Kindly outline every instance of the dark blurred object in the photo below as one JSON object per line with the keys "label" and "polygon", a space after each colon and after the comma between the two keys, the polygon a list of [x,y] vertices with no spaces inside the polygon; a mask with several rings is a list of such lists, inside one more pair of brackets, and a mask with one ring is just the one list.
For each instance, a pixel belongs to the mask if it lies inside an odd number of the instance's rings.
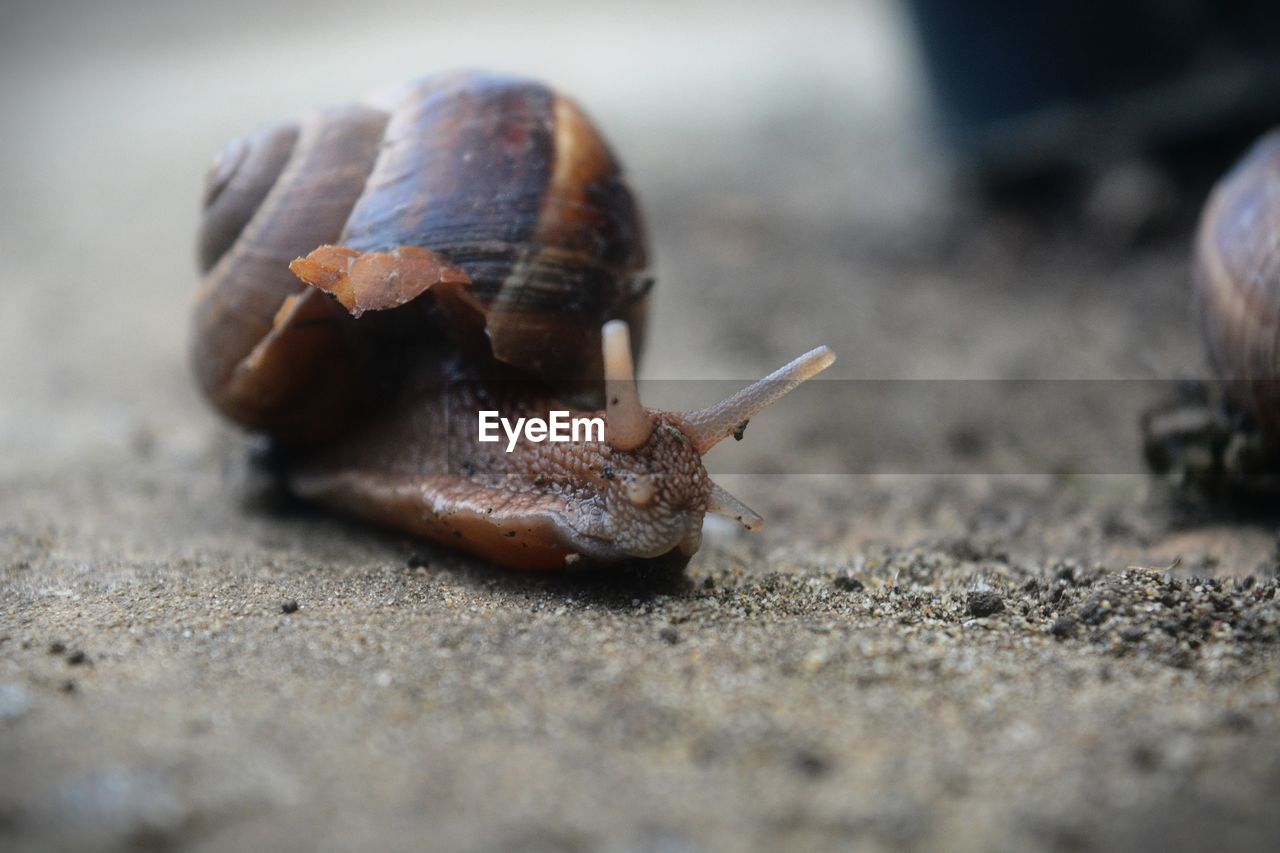
{"label": "dark blurred object", "polygon": [[1155,471],[1210,491],[1252,491],[1267,495],[1269,506],[1280,491],[1280,348],[1280,259],[1276,239],[1280,226],[1280,135],[1280,131],[1262,138],[1215,187],[1205,207],[1194,246],[1193,277],[1202,330],[1216,378],[1190,385],[1191,391],[1146,413],[1143,422],[1144,447],[1148,463]]}
{"label": "dark blurred object", "polygon": [[1262,498],[1272,501],[1280,492],[1280,447],[1263,432],[1249,415],[1232,405],[1222,385],[1213,382],[1189,381],[1177,386],[1172,393],[1144,411],[1140,425],[1145,459],[1150,469],[1176,486],[1215,499],[1239,499],[1245,501]]}
{"label": "dark blurred object", "polygon": [[1248,0],[1117,0],[1102,5],[1068,0],[910,0],[943,134],[962,161],[988,182],[1033,180],[1061,170],[1101,171],[1117,163],[1158,159],[1176,169],[1189,163],[1207,169],[1205,151],[1214,163],[1228,162],[1247,141],[1280,119],[1280,4]]}

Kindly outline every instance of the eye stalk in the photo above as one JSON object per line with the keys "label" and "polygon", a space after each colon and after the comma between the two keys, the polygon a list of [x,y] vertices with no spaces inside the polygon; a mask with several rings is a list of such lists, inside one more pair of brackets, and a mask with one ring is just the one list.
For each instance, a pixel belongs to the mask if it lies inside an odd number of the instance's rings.
{"label": "eye stalk", "polygon": [[682,414],[686,433],[699,453],[704,454],[728,436],[738,434],[741,427],[749,420],[801,384],[827,368],[837,359],[830,347],[822,346],[810,351],[717,404],[692,412]]}
{"label": "eye stalk", "polygon": [[604,324],[602,332],[606,398],[606,438],[612,449],[626,451],[640,447],[647,441],[654,428],[653,419],[641,404],[636,386],[633,359],[628,326],[623,320],[613,320]]}

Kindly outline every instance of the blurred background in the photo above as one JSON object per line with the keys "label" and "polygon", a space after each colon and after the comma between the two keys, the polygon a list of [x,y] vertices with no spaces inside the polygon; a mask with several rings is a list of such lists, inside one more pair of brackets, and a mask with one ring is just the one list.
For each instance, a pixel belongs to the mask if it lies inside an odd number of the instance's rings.
{"label": "blurred background", "polygon": [[[1035,3],[922,0],[502,4],[478,2],[50,2],[0,4],[0,570],[0,845],[242,848],[697,849],[791,848],[1139,849],[1163,844],[1257,846],[1278,837],[1272,793],[1280,782],[1280,694],[1270,617],[1234,604],[1273,588],[1278,560],[1274,525],[1251,514],[1189,507],[1143,473],[1138,418],[1152,387],[1207,371],[1189,300],[1190,235],[1208,186],[1278,114],[1277,13],[1264,2]],[[224,143],[265,123],[356,98],[388,83],[459,66],[534,76],[572,95],[598,123],[624,163],[650,224],[657,283],[643,375],[657,380],[751,380],[817,343],[832,345],[841,360],[726,449],[724,484],[770,521],[755,537],[712,523],[687,577],[653,586],[516,578],[458,554],[255,497],[245,440],[198,399],[185,362],[204,171]],[[1159,591],[1090,587],[1131,570],[1172,579]],[[1003,615],[976,617],[971,593],[1004,595]],[[710,400],[726,386],[710,382],[689,392]],[[648,404],[680,390],[658,382]]]}
{"label": "blurred background", "polygon": [[1057,1],[1032,7],[1007,0],[988,0],[960,4],[915,0],[910,5],[941,128],[948,141],[991,180],[1031,179],[1054,170],[1108,169],[1123,160],[1144,159],[1171,169],[1205,173],[1226,149],[1245,144],[1276,121],[1280,92],[1275,54],[1280,41],[1280,16],[1265,2],[1214,2],[1210,0],[1131,0],[1091,7]]}

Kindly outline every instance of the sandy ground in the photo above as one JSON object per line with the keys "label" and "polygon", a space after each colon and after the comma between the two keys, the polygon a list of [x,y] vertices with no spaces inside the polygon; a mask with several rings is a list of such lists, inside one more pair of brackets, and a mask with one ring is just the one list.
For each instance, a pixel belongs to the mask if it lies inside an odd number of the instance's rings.
{"label": "sandy ground", "polygon": [[[864,849],[1260,849],[1280,841],[1280,684],[1275,519],[1190,505],[1141,473],[1135,420],[1151,381],[1201,370],[1187,305],[1185,225],[1138,244],[1122,239],[1124,210],[1070,223],[983,209],[955,191],[920,125],[921,104],[892,3],[835,4],[754,14],[726,32],[724,7],[666,9],[682,26],[572,7],[561,16],[391,7],[359,18],[332,3],[301,20],[268,2],[197,11],[82,8],[45,14],[7,9],[1,30],[0,255],[6,306],[0,317],[0,848],[593,850]],[[840,352],[831,380],[796,394],[711,466],[770,522],[757,536],[709,523],[705,546],[682,576],[614,574],[537,579],[276,500],[245,462],[245,441],[197,400],[183,361],[199,181],[212,150],[254,125],[437,66],[508,67],[554,80],[583,99],[624,155],[651,219],[660,282],[645,374],[666,379],[749,379],[820,341]],[[712,394],[704,383],[656,384],[652,394]]]}

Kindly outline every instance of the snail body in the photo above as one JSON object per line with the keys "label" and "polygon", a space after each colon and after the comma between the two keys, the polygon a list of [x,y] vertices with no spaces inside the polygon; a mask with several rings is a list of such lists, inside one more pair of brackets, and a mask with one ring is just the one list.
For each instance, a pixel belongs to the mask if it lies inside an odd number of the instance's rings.
{"label": "snail body", "polygon": [[1232,403],[1247,413],[1270,439],[1280,438],[1280,130],[1264,136],[1215,187],[1201,217],[1195,245],[1194,282],[1198,310],[1210,360]]}
{"label": "snail body", "polygon": [[[246,429],[268,435],[289,457],[287,483],[300,496],[463,549],[516,568],[551,569],[575,564],[690,556],[697,548],[705,512],[727,513],[753,529],[761,519],[708,478],[700,456],[758,412],[835,359],[820,347],[718,405],[694,412],[669,413],[643,408],[636,393],[631,339],[644,339],[648,253],[641,215],[611,150],[577,105],[537,82],[462,72],[404,86],[390,105],[359,104],[323,111],[302,122],[272,126],[227,147],[209,174],[199,246],[203,278],[194,310],[192,358],[197,382],[214,407]],[[561,411],[604,419],[604,439],[562,443],[519,442],[512,451],[477,440],[477,412],[492,409],[512,418]]]}

